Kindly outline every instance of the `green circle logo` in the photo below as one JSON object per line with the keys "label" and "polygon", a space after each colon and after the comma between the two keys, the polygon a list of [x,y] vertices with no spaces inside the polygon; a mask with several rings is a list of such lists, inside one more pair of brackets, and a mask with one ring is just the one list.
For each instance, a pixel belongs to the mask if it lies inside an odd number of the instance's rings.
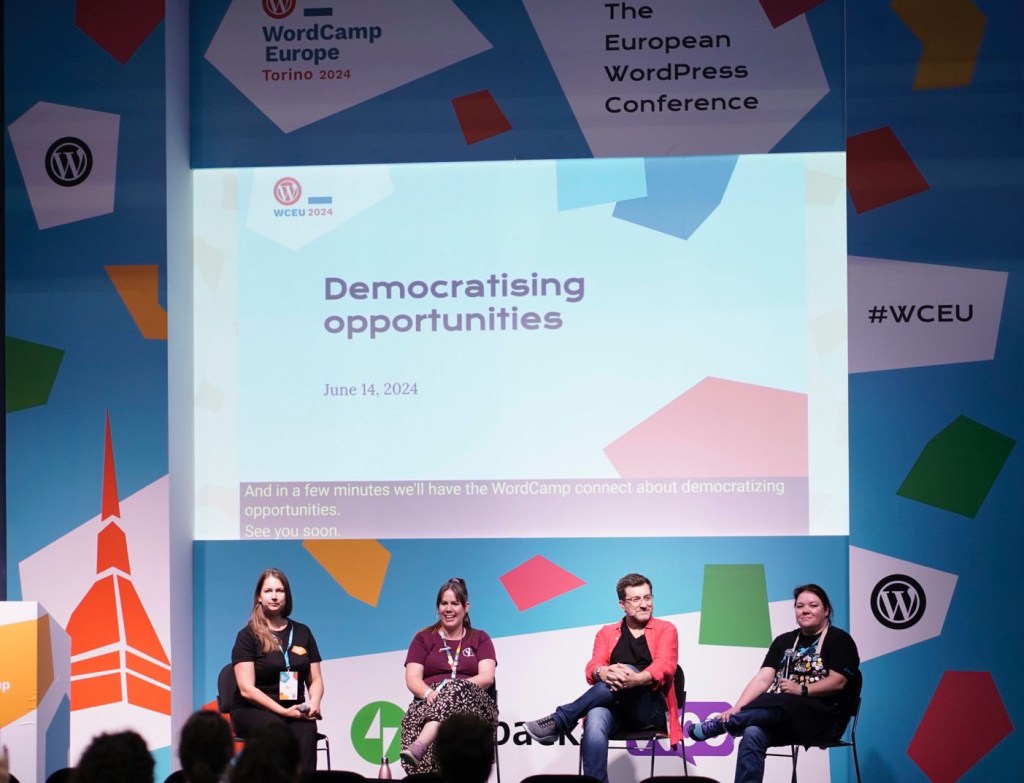
{"label": "green circle logo", "polygon": [[384,757],[393,762],[397,760],[401,747],[401,722],[405,712],[402,708],[390,702],[380,701],[368,704],[359,710],[353,719],[350,733],[353,747],[361,758],[372,764],[379,764]]}

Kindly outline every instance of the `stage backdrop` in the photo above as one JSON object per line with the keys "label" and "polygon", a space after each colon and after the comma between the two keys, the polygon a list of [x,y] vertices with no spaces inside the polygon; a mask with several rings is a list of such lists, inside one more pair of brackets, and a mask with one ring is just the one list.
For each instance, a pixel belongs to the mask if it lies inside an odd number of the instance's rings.
{"label": "stage backdrop", "polygon": [[[238,270],[286,255],[318,263],[312,246],[333,241],[327,234],[292,249],[277,239],[273,204],[296,198],[295,183],[259,190],[256,173],[211,173],[224,184],[216,210],[246,209],[263,198],[271,213],[255,214],[246,255],[198,240],[195,267],[179,262],[169,271],[167,246],[190,237],[189,212],[168,197],[189,167],[179,154],[190,129],[195,167],[277,166],[303,187],[304,165],[385,163],[367,171],[412,180],[393,163],[590,159],[623,167],[627,178],[609,192],[607,179],[583,186],[561,163],[510,165],[535,177],[546,167],[552,225],[580,219],[583,230],[615,240],[633,271],[641,271],[658,233],[670,258],[667,279],[736,263],[736,258],[691,254],[735,205],[736,186],[754,156],[846,154],[847,319],[808,300],[804,356],[849,353],[849,507],[807,489],[806,529],[840,538],[785,534],[639,537],[563,528],[487,537],[489,518],[451,538],[462,548],[451,562],[439,548],[443,540],[384,521],[344,555],[341,573],[378,568],[385,552],[416,546],[432,554],[407,565],[416,613],[388,623],[398,637],[367,654],[385,672],[390,704],[403,705],[396,663],[411,631],[428,621],[435,584],[460,570],[475,586],[481,623],[499,637],[512,725],[538,703],[516,701],[516,635],[556,633],[566,658],[556,680],[575,683],[593,627],[615,614],[611,592],[604,592],[623,570],[652,570],[661,613],[676,620],[690,645],[685,654],[692,693],[709,702],[732,699],[714,655],[725,648],[752,646],[701,642],[708,581],[700,581],[701,603],[685,604],[658,551],[682,553],[696,541],[686,574],[705,580],[706,567],[764,565],[770,631],[784,625],[788,586],[818,577],[839,595],[848,575],[849,609],[839,609],[860,644],[866,677],[860,738],[865,777],[874,780],[1006,780],[1016,774],[1024,747],[1014,727],[1024,702],[1024,631],[1011,618],[1024,535],[1017,524],[1024,480],[1018,442],[1023,425],[1024,10],[1008,0],[939,0],[888,3],[195,3],[191,40],[179,36],[185,1],[130,3],[130,7],[65,1],[4,6],[8,598],[41,602],[71,638],[72,677],[122,682],[123,689],[85,688],[99,702],[70,700],[71,760],[94,732],[131,724],[145,734],[159,761],[158,776],[171,768],[174,721],[211,697],[206,663],[224,655],[198,612],[195,690],[188,694],[192,632],[179,609],[193,584],[173,545],[196,508],[200,538],[228,536],[229,542],[198,542],[201,581],[203,546],[250,548],[236,597],[215,624],[228,638],[243,620],[257,570],[276,561],[295,577],[327,572],[317,547],[343,546],[352,520],[315,525],[337,529],[338,539],[239,541],[244,485],[270,491],[395,482],[585,479],[594,486],[672,477],[645,467],[627,478],[612,446],[650,416],[705,386],[686,383],[672,357],[637,339],[617,360],[644,358],[574,405],[550,408],[578,421],[593,399],[613,418],[593,420],[586,451],[532,476],[494,467],[500,454],[469,460],[448,442],[434,444],[423,465],[393,464],[370,480],[360,473],[423,445],[394,431],[365,466],[346,455],[344,432],[335,451],[355,476],[289,475],[284,453],[265,476],[233,471],[243,461],[267,460],[258,440],[232,440],[224,448],[243,449],[209,497],[192,488],[191,465],[168,472],[168,387],[190,413],[194,396],[197,431],[216,406],[258,425],[259,405],[195,378],[188,338],[168,373],[167,307],[175,335],[192,335],[192,279],[169,294],[167,279],[200,277],[229,296]],[[573,592],[547,597],[521,614],[552,612],[546,622],[515,628],[498,611],[502,601],[513,602],[500,577],[540,555],[601,595],[578,618],[565,611]],[[688,238],[675,206],[653,226],[650,189],[660,173],[739,156],[720,201],[703,194],[704,220]],[[372,340],[323,330],[328,319],[423,313],[371,308],[372,299],[327,298],[327,277],[350,281],[348,271],[317,271],[318,288],[299,297],[314,334],[334,351],[407,345],[420,336],[393,328]],[[411,244],[409,274],[366,274],[359,281],[459,280],[428,254],[477,229],[449,218],[417,245],[406,221],[377,232],[377,247]],[[584,277],[581,301],[542,307],[565,322],[559,328],[473,334],[497,342],[546,336],[549,350],[595,313],[594,270],[493,267],[514,277]],[[462,409],[489,427],[506,385],[524,395],[530,363],[510,362]],[[396,719],[369,708],[334,743],[342,758],[381,748]],[[828,202],[778,204],[785,175],[742,220],[755,221],[762,211],[785,215],[777,228],[788,233],[800,209],[826,211]],[[508,455],[522,457],[522,432],[541,438],[563,424],[520,416],[505,422]],[[338,236],[371,223],[416,188],[396,191],[338,227]],[[223,353],[224,371],[252,370],[258,361],[244,333]],[[321,384],[349,388],[411,382],[395,376],[319,378]],[[334,625],[345,629],[376,583],[347,587],[363,598],[339,603]],[[826,399],[803,387],[756,379],[749,366],[741,383]],[[599,571],[564,555],[616,547]],[[511,754],[564,769],[572,752]],[[706,174],[669,177],[669,194],[687,193]],[[192,451],[193,425],[171,427],[176,448]],[[179,78],[191,56],[192,128]],[[642,320],[679,316],[676,308],[633,307]],[[97,639],[77,617],[126,630]],[[237,287],[237,313],[267,293]],[[847,565],[820,573],[838,539]],[[622,384],[637,395],[618,410],[607,399]],[[830,181],[810,176],[802,193],[827,194]],[[334,703],[332,721],[373,693]],[[331,669],[332,698],[354,677]],[[235,324],[229,319],[195,341],[218,340]],[[116,651],[110,667],[89,671],[102,649]],[[442,460],[462,460],[481,472],[457,475]],[[806,230],[843,235],[831,222],[808,221]],[[832,778],[848,773],[848,758],[830,758]],[[489,237],[468,265],[473,275],[493,243]],[[754,289],[769,282],[742,256]],[[816,527],[849,517],[849,541],[838,528]],[[381,192],[366,185],[346,205]],[[808,482],[818,463],[808,439]],[[385,421],[403,408],[370,408]],[[648,517],[629,517],[630,530],[644,530]],[[713,333],[688,335],[713,348]],[[529,389],[545,402],[557,389]]]}

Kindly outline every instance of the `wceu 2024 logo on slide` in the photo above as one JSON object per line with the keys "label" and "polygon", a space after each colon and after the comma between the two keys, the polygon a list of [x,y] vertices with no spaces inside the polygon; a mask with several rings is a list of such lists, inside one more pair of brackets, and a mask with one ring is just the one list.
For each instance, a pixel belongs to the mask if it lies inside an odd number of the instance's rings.
{"label": "wceu 2024 logo on slide", "polygon": [[308,195],[303,202],[303,187],[299,180],[290,176],[285,176],[277,180],[273,187],[273,198],[279,206],[273,208],[273,216],[277,218],[328,217],[333,214],[333,195]]}
{"label": "wceu 2024 logo on slide", "polygon": [[93,166],[93,156],[91,151],[84,141],[75,137],[67,136],[54,141],[46,152],[44,163],[45,169],[49,177],[54,183],[63,187],[73,187],[83,182],[89,175]]}
{"label": "wceu 2024 logo on slide", "polygon": [[871,594],[871,610],[878,622],[891,629],[902,630],[914,626],[924,615],[926,607],[926,596],[921,584],[908,575],[894,574],[884,578],[877,583]]}
{"label": "wceu 2024 logo on slide", "polygon": [[296,9],[296,0],[262,0],[262,6],[265,13],[269,17],[277,20],[285,18],[291,14]]}

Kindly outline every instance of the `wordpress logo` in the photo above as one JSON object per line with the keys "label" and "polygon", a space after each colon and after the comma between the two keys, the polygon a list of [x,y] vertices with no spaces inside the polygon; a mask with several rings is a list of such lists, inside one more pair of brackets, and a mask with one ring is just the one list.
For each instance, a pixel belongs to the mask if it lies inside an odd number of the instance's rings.
{"label": "wordpress logo", "polygon": [[365,706],[354,716],[350,732],[353,747],[359,756],[366,761],[378,765],[385,756],[391,761],[397,760],[401,747],[401,738],[400,731],[404,710],[393,703],[378,700]]}
{"label": "wordpress logo", "polygon": [[266,15],[274,19],[282,19],[288,16],[295,10],[296,4],[296,0],[262,0],[262,6]]}
{"label": "wordpress logo", "polygon": [[48,175],[55,184],[65,187],[73,187],[84,181],[90,174],[93,164],[93,157],[90,149],[83,141],[77,138],[68,136],[60,138],[49,147],[45,157],[45,168]]}
{"label": "wordpress logo", "polygon": [[276,182],[273,189],[275,198],[282,206],[290,206],[295,204],[301,198],[302,190],[300,183],[292,177],[283,177]]}
{"label": "wordpress logo", "polygon": [[898,630],[910,628],[923,617],[926,607],[926,595],[920,584],[910,576],[902,574],[893,574],[876,583],[871,595],[871,610],[877,620],[886,627]]}

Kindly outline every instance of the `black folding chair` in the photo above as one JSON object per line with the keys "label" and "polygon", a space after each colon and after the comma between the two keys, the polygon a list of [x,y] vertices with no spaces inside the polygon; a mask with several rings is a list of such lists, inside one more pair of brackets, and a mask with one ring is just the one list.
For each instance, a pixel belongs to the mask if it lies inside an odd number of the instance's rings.
{"label": "black folding chair", "polygon": [[[654,729],[615,732],[609,736],[609,750],[629,750],[629,742],[647,742],[650,756],[650,777],[654,777],[654,765],[659,741],[669,739],[670,735],[666,725],[666,730]],[[685,682],[685,676],[681,667],[677,665],[673,681],[673,687],[680,713],[678,716],[668,716],[667,719],[681,721],[681,717],[685,712],[686,697]],[[684,776],[689,776],[685,752],[682,755]],[[579,770],[582,775],[582,746],[579,758]]]}

